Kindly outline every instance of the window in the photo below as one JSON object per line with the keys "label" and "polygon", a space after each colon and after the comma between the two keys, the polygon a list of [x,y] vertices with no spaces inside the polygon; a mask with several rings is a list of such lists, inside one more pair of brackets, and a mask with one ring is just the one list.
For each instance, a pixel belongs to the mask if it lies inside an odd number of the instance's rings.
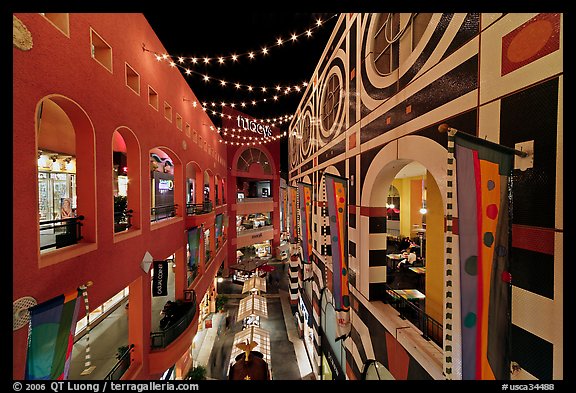
{"label": "window", "polygon": [[414,15],[411,24],[412,30],[412,51],[417,46],[423,35],[432,17],[432,13],[418,13]]}
{"label": "window", "polygon": [[382,74],[389,74],[397,68],[398,68],[399,58],[399,43],[400,21],[400,13],[383,13],[379,15],[376,27],[376,32],[374,38],[374,56],[376,68]]}
{"label": "window", "polygon": [[112,73],[112,49],[94,30],[90,29],[91,47],[91,56],[109,71]]}
{"label": "window", "polygon": [[187,123],[186,122],[185,128],[185,132],[186,136],[191,137],[191,126]]}
{"label": "window", "polygon": [[69,13],[39,13],[47,19],[59,30],[66,36],[69,37]]}
{"label": "window", "polygon": [[[322,117],[322,125],[325,131],[331,129],[335,121],[337,112],[340,102],[340,80],[336,74],[332,74],[329,78],[324,90],[323,104],[321,109]],[[303,132],[310,131],[310,127],[304,127]],[[305,135],[303,135],[303,140],[306,140]]]}
{"label": "window", "polygon": [[183,120],[181,116],[177,112],[176,117],[176,125],[179,130],[182,130],[182,124]]}
{"label": "window", "polygon": [[172,122],[172,107],[166,102],[164,102],[164,114],[165,118]]}
{"label": "window", "polygon": [[270,174],[272,173],[270,164],[268,159],[264,152],[256,148],[249,148],[244,151],[240,156],[237,163],[237,170],[239,171],[248,172],[250,167],[254,163],[259,163],[262,167],[265,174]]}
{"label": "window", "polygon": [[157,93],[152,87],[148,86],[148,103],[156,110],[160,109],[159,108],[158,94]]}
{"label": "window", "polygon": [[126,83],[127,86],[138,95],[140,95],[140,77],[138,73],[127,63],[125,63]]}

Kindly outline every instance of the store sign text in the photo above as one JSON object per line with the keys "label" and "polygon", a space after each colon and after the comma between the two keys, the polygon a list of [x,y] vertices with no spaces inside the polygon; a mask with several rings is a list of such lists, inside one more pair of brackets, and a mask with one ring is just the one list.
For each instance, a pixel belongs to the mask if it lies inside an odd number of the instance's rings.
{"label": "store sign text", "polygon": [[256,121],[241,116],[237,116],[237,124],[240,128],[264,135],[266,137],[272,136],[272,132],[270,126],[267,125],[265,126],[256,122]]}
{"label": "store sign text", "polygon": [[173,180],[159,179],[159,185],[158,183],[159,190],[172,190],[173,188]]}

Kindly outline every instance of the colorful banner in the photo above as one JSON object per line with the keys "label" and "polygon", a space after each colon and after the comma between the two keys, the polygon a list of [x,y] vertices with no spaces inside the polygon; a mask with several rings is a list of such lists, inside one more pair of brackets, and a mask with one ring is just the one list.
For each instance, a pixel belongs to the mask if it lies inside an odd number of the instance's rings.
{"label": "colorful banner", "polygon": [[217,241],[220,242],[222,238],[223,232],[223,214],[217,214],[215,218],[215,233]]}
{"label": "colorful banner", "polygon": [[153,261],[153,274],[152,293],[152,297],[167,296],[168,278],[168,261],[164,260],[165,261]]}
{"label": "colorful banner", "polygon": [[81,303],[78,299],[81,291],[76,290],[66,295],[61,295],[45,302],[34,306],[29,309],[30,315],[30,323],[25,374],[25,380],[65,380],[68,376],[76,326],[79,308]]}
{"label": "colorful banner", "polygon": [[188,264],[190,269],[198,268],[200,253],[200,227],[195,227],[188,230],[188,237],[189,259]]}
{"label": "colorful banner", "polygon": [[288,216],[289,228],[290,243],[297,243],[298,239],[297,226],[297,188],[292,186],[287,187],[288,192],[289,206],[289,212]]}
{"label": "colorful banner", "polygon": [[310,184],[302,183],[298,183],[298,194],[300,206],[300,226],[302,254],[302,263],[311,263],[310,258],[312,254],[312,239],[311,232],[312,210],[312,187]]}
{"label": "colorful banner", "polygon": [[280,223],[281,227],[281,232],[285,233],[288,229],[287,224],[288,220],[287,216],[288,212],[288,205],[287,188],[282,188],[281,186],[280,190],[281,206],[282,219]]}
{"label": "colorful banner", "polygon": [[503,149],[498,145],[457,131],[454,137],[455,146],[458,219],[459,253],[461,296],[462,376],[464,380],[510,379],[510,337],[511,289],[509,267],[509,260],[511,224],[510,215],[511,181],[514,154]]}
{"label": "colorful banner", "polygon": [[330,227],[331,250],[332,250],[333,284],[332,291],[334,299],[334,307],[336,311],[348,311],[350,306],[348,286],[348,260],[347,217],[347,179],[329,174],[325,174],[326,193],[326,197]]}

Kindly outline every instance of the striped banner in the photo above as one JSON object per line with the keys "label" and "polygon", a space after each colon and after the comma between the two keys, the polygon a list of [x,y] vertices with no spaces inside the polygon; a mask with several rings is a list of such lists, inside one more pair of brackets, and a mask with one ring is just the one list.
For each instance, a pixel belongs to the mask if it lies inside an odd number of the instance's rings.
{"label": "striped banner", "polygon": [[495,144],[457,131],[454,138],[458,211],[459,253],[461,304],[462,364],[462,380],[505,380],[510,379],[510,338],[511,290],[509,267],[511,220],[511,181],[514,154]]}
{"label": "striped banner", "polygon": [[346,337],[350,331],[350,318],[349,314],[350,302],[348,284],[348,262],[347,213],[348,209],[347,202],[347,179],[329,174],[325,174],[326,196],[330,229],[330,233],[333,274],[332,275],[332,291],[334,299],[334,308],[336,312],[337,330],[337,340]]}
{"label": "striped banner", "polygon": [[289,210],[288,216],[289,228],[290,243],[296,243],[298,238],[297,227],[297,188],[292,186],[288,186],[287,189],[288,190]]}
{"label": "striped banner", "polygon": [[76,290],[68,294],[59,296],[30,308],[30,322],[25,374],[25,380],[63,380],[67,379],[70,367],[71,354],[74,342],[74,336],[80,304],[78,300],[80,292]]}
{"label": "striped banner", "polygon": [[301,182],[297,184],[298,189],[300,220],[300,235],[302,250],[302,263],[311,263],[312,247],[311,225],[312,217],[312,185]]}

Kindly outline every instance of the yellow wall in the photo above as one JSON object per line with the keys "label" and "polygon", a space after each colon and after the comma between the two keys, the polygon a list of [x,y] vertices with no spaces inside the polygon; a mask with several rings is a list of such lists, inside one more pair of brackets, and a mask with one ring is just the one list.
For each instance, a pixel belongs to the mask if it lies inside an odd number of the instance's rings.
{"label": "yellow wall", "polygon": [[410,184],[410,178],[404,178],[402,179],[394,179],[392,183],[397,189],[399,193],[400,197],[400,237],[410,236],[410,232],[411,228],[410,226],[411,218],[410,197],[411,193]]}
{"label": "yellow wall", "polygon": [[437,321],[442,323],[443,319],[443,285],[444,263],[444,207],[439,189],[431,174],[427,172],[426,184],[427,190],[427,207],[428,211],[426,220],[426,274],[425,281],[426,303],[426,313]]}

